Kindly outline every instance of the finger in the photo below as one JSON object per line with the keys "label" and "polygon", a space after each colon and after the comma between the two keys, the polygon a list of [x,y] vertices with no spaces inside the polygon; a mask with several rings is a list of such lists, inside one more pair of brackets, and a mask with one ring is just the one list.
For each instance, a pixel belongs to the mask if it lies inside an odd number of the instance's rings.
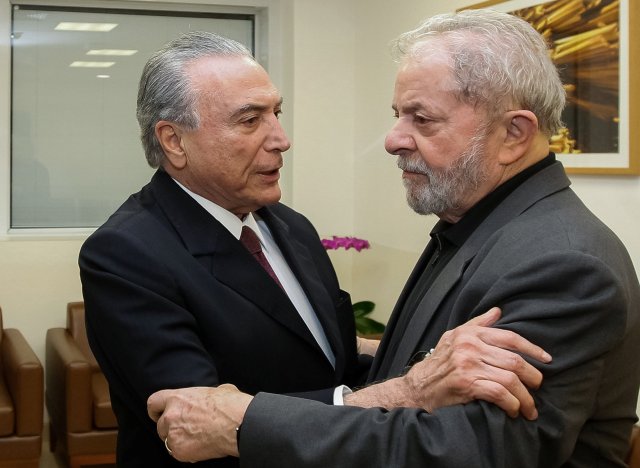
{"label": "finger", "polygon": [[474,382],[473,390],[474,398],[479,399],[493,403],[502,409],[511,417],[516,417],[519,413],[529,420],[533,420],[537,418],[538,414],[533,397],[531,395],[514,374],[498,369],[493,368],[492,372],[487,375],[486,379],[479,379]]}
{"label": "finger", "polygon": [[[505,379],[503,385],[519,402],[519,412],[526,418],[531,420],[537,418],[537,412],[533,398],[528,389],[523,384],[515,374],[507,372],[503,379]],[[498,370],[499,374],[507,371]],[[501,379],[495,379],[500,383]]]}
{"label": "finger", "polygon": [[517,375],[524,385],[529,388],[536,389],[540,387],[543,377],[542,373],[535,367],[518,354],[500,348],[490,347],[487,351],[481,350],[481,358],[486,364],[512,372]]}
{"label": "finger", "polygon": [[477,380],[474,384],[474,391],[473,396],[474,400],[482,400],[494,404],[504,411],[509,416],[513,418],[518,416],[520,409],[520,401],[515,397],[504,387],[498,383],[488,380]]}
{"label": "finger", "polygon": [[156,431],[160,439],[164,441],[168,436],[169,434],[169,428],[165,418],[161,416],[156,422]]}
{"label": "finger", "polygon": [[217,387],[218,389],[227,391],[228,392],[236,393],[240,393],[239,389],[234,385],[229,383],[224,383],[226,384],[222,384]]}
{"label": "finger", "polygon": [[[531,420],[537,418],[537,412],[533,398],[527,389],[522,383],[516,374],[505,370],[493,367],[487,367],[483,373],[484,378],[478,379],[480,382],[485,381],[489,381],[502,386],[507,393],[517,400],[519,412],[526,418]],[[502,391],[497,387],[491,385],[490,388],[495,391],[498,391],[497,396],[489,393],[488,398],[497,398],[492,402],[499,406],[506,405],[505,411],[512,410],[511,404],[513,403],[510,396]],[[518,410],[514,413],[507,413],[514,418],[518,414]],[[487,387],[484,384],[482,388]]]}
{"label": "finger", "polygon": [[152,394],[147,401],[147,411],[149,416],[153,421],[157,423],[159,418],[160,418],[166,407],[167,401],[171,394],[171,390],[162,390]]}
{"label": "finger", "polygon": [[548,363],[553,359],[545,350],[529,341],[516,333],[511,331],[497,328],[482,328],[479,333],[480,339],[487,344],[501,348],[519,352],[543,363]]}
{"label": "finger", "polygon": [[490,327],[500,318],[501,314],[501,309],[497,307],[493,307],[486,312],[466,322],[463,326],[475,326]]}
{"label": "finger", "polygon": [[520,403],[518,399],[499,383],[489,380],[477,380],[474,384],[474,399],[481,400],[494,404],[503,410],[508,415],[513,418],[518,416],[520,409]]}

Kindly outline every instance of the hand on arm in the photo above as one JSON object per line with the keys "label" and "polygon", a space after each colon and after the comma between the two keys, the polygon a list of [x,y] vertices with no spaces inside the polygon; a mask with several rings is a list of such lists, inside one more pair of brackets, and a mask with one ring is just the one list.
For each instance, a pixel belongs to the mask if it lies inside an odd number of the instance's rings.
{"label": "hand on arm", "polygon": [[158,434],[170,449],[173,457],[180,461],[193,461],[230,456],[238,457],[237,428],[241,425],[246,411],[253,397],[238,390],[234,385],[224,384],[216,388],[208,387],[195,387],[176,390],[162,390],[151,395],[147,402],[148,415],[157,423]]}
{"label": "hand on arm", "polygon": [[512,332],[496,328],[490,328],[500,317],[500,308],[493,309],[444,334],[430,357],[413,366],[406,375],[373,385],[346,396],[344,400],[346,405],[366,407],[382,406],[389,409],[397,407],[421,407],[430,412],[440,407],[467,403],[474,400],[483,400],[496,404],[512,417],[516,417],[519,413],[528,419],[537,419],[537,409],[528,388],[537,389],[542,381],[542,374],[517,353],[521,353],[543,363],[549,362],[552,358],[544,350]]}

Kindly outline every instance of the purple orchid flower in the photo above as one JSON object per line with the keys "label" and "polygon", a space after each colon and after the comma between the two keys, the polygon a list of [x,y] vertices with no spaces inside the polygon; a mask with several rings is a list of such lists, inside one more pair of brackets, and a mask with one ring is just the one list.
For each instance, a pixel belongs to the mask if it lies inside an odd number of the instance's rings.
{"label": "purple orchid flower", "polygon": [[361,250],[370,248],[370,244],[367,240],[354,237],[348,237],[332,236],[331,240],[327,238],[321,240],[323,245],[326,250],[336,250],[340,248],[344,248],[346,250],[353,248],[360,253]]}

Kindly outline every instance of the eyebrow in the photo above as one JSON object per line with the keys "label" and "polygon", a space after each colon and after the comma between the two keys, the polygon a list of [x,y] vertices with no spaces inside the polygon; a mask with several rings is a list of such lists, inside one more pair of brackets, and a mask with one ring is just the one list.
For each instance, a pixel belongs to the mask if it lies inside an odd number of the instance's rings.
{"label": "eyebrow", "polygon": [[[416,101],[410,101],[404,105],[400,106],[402,111],[405,113],[413,113],[421,110],[425,111],[429,111],[428,107],[427,107],[420,102]],[[396,104],[392,105],[393,110],[398,111],[399,109]]]}
{"label": "eyebrow", "polygon": [[[247,113],[256,111],[261,112],[265,112],[273,108],[272,106],[252,103],[248,103],[240,107],[234,111],[231,115],[231,119],[235,119]],[[274,107],[277,108],[281,107],[283,101],[282,96]]]}
{"label": "eyebrow", "polygon": [[446,119],[446,112],[443,112],[439,106],[435,106],[429,103],[425,103],[419,100],[412,100],[398,107],[397,103],[392,103],[392,108],[396,113],[409,114],[423,113],[431,119],[434,120],[439,120]]}

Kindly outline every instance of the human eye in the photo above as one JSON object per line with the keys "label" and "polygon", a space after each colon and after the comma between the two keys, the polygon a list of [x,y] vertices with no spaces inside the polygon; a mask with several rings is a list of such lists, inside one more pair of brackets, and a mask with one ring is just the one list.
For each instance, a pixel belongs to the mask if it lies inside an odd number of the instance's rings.
{"label": "human eye", "polygon": [[429,124],[433,120],[421,114],[416,113],[413,117],[414,121],[417,125],[424,125]]}
{"label": "human eye", "polygon": [[257,125],[260,119],[260,115],[247,115],[249,116],[245,116],[241,121],[241,125],[242,124],[246,126],[253,126]]}
{"label": "human eye", "polygon": [[274,115],[279,119],[282,114],[282,110],[279,108],[274,110]]}

